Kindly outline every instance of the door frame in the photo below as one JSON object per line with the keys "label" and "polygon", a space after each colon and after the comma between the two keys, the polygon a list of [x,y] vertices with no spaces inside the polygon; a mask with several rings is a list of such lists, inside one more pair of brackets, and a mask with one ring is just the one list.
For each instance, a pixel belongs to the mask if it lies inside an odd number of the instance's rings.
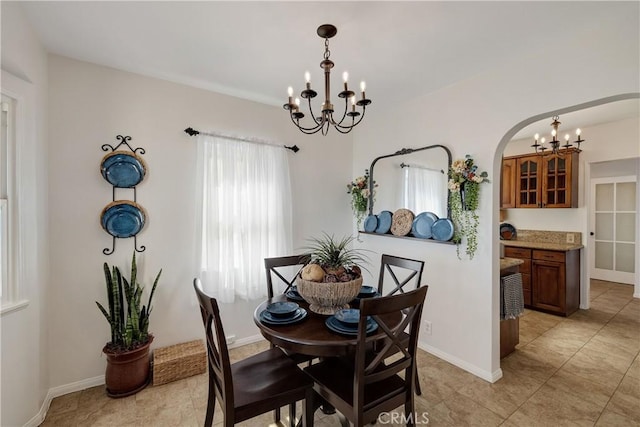
{"label": "door frame", "polygon": [[590,279],[595,267],[595,236],[591,235],[595,228],[595,202],[593,199],[596,184],[607,182],[611,183],[626,182],[634,182],[636,185],[636,204],[635,208],[636,214],[636,227],[635,244],[636,262],[635,271],[633,275],[632,283],[634,287],[638,285],[638,273],[637,262],[640,246],[639,242],[638,223],[639,204],[638,201],[638,175],[621,175],[617,176],[591,178],[589,181],[589,204],[587,205],[588,225],[588,232],[586,236],[589,242],[591,248],[588,261],[588,269],[587,273]]}

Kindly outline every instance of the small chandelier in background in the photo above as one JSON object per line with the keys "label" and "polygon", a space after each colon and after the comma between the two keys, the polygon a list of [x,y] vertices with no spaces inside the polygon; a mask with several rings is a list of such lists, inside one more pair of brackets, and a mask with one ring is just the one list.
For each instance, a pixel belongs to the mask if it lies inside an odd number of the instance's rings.
{"label": "small chandelier in background", "polygon": [[[324,58],[319,66],[324,70],[325,98],[321,108],[321,114],[317,117],[312,110],[311,99],[317,96],[317,92],[311,88],[310,73],[305,72],[306,88],[300,93],[300,97],[308,100],[309,113],[312,119],[309,123],[311,127],[304,127],[299,121],[306,115],[300,111],[300,98],[293,99],[293,87],[288,87],[288,102],[283,106],[285,110],[289,110],[292,122],[305,134],[313,134],[321,131],[322,135],[326,135],[331,125],[341,133],[348,133],[361,122],[364,117],[366,106],[372,102],[365,95],[365,83],[361,81],[361,99],[356,100],[356,94],[347,87],[348,72],[343,72],[344,88],[337,96],[345,100],[344,112],[338,122],[334,118],[334,108],[330,98],[330,73],[335,64],[330,60],[329,39],[337,34],[336,26],[325,24],[317,28],[317,35],[325,39],[325,47]],[[362,108],[362,113],[356,110],[356,106]],[[351,106],[349,109],[349,101],[351,101]]]}
{"label": "small chandelier in background", "polygon": [[[558,140],[558,128],[561,123],[559,120],[559,116],[554,116],[551,125],[553,129],[551,133],[552,139],[549,143],[552,154],[561,155],[560,147],[565,148],[565,151],[573,147],[573,144],[569,142],[570,136],[569,134],[565,134],[565,145],[560,146],[561,141]],[[535,142],[531,147],[535,149],[536,153],[544,154],[544,153],[547,148],[545,145],[545,138],[539,139],[539,134],[536,133],[534,137]],[[581,152],[580,144],[586,140],[581,139],[581,131],[578,127],[575,132],[577,139],[572,143],[577,144],[577,152]]]}

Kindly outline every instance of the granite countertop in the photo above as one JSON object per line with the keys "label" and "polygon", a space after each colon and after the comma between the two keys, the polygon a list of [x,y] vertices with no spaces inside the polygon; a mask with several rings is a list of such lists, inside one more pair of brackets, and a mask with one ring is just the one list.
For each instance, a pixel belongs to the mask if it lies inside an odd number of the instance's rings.
{"label": "granite countertop", "polygon": [[540,242],[530,241],[508,240],[501,240],[500,243],[505,246],[525,248],[546,250],[561,251],[568,251],[577,250],[585,247],[581,244],[560,243]]}
{"label": "granite countertop", "polygon": [[500,261],[500,270],[504,270],[513,267],[518,266],[524,263],[524,260],[515,258],[511,258],[505,257],[507,258],[501,258]]}
{"label": "granite countertop", "polygon": [[525,230],[517,230],[517,238],[513,240],[501,240],[501,243],[505,246],[534,249],[558,251],[568,251],[577,250],[583,248],[582,241],[582,236],[580,232],[564,231]]}

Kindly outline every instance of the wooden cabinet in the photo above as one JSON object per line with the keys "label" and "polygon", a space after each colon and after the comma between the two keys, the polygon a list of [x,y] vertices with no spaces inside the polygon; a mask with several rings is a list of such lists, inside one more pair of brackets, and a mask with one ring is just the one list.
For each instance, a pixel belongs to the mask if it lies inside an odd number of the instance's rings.
{"label": "wooden cabinet", "polygon": [[555,251],[509,247],[505,247],[505,257],[519,258],[524,260],[524,264],[519,267],[522,274],[524,299],[526,307],[565,316],[569,315],[578,309],[580,296],[580,250],[562,251]]}
{"label": "wooden cabinet", "polygon": [[578,207],[578,177],[579,153],[572,148],[559,155],[548,154],[544,155],[537,154],[511,157],[503,159],[502,169],[501,208],[573,208]]}
{"label": "wooden cabinet", "polygon": [[516,159],[513,158],[503,160],[501,172],[501,208],[516,208],[516,190],[515,186],[516,182]]}
{"label": "wooden cabinet", "polygon": [[531,249],[511,247],[504,247],[504,256],[506,257],[522,259],[524,263],[519,266],[519,271],[522,277],[524,306],[530,308],[532,304],[531,281],[531,261],[532,251]]}

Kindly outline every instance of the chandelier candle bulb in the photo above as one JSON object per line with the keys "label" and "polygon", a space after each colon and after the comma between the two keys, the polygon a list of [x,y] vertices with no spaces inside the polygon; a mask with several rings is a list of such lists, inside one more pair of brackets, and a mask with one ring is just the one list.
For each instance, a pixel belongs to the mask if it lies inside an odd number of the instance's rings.
{"label": "chandelier candle bulb", "polygon": [[310,74],[307,70],[307,72],[305,72],[305,76],[306,88],[308,90],[310,90]]}
{"label": "chandelier candle bulb", "polygon": [[288,88],[288,104],[291,105],[292,105],[293,101],[292,97],[293,95],[293,89],[290,85]]}

